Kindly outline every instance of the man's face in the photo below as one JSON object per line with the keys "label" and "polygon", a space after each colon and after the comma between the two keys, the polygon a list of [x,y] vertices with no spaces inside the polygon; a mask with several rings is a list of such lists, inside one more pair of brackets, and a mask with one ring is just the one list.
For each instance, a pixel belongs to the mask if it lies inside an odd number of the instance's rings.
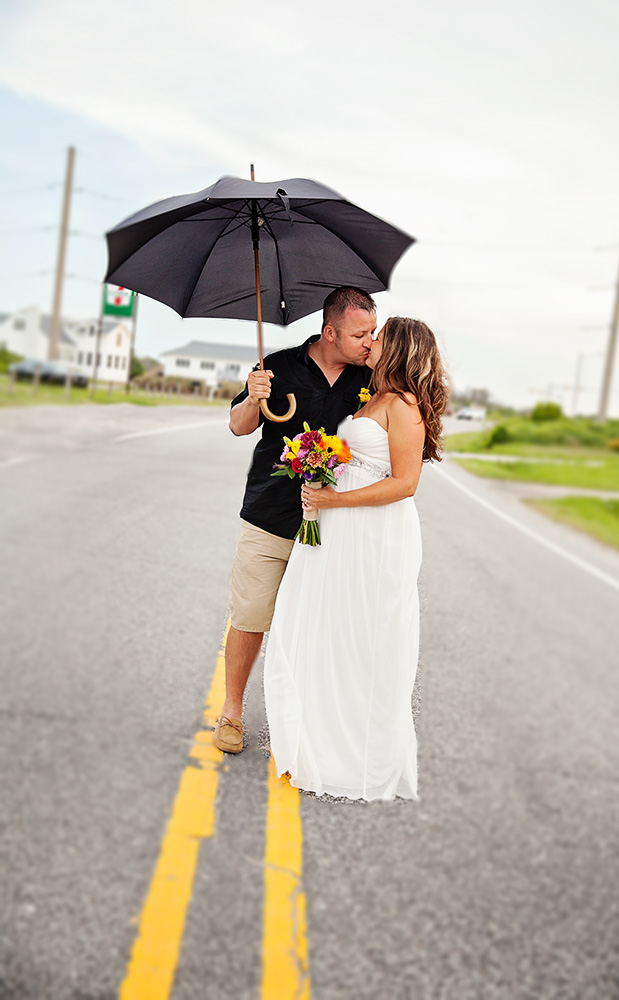
{"label": "man's face", "polygon": [[333,344],[339,355],[339,360],[347,364],[364,365],[369,355],[372,344],[372,335],[376,328],[376,313],[356,308],[348,308],[343,315],[335,324],[328,324],[334,332]]}

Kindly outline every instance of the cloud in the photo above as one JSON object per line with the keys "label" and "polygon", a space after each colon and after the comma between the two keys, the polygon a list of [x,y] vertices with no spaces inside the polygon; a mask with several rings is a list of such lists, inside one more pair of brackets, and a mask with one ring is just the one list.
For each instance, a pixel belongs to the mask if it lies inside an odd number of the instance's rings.
{"label": "cloud", "polygon": [[[619,71],[614,45],[619,8],[605,0],[526,0],[507,6],[487,0],[421,2],[314,0],[310,8],[274,0],[230,0],[223,6],[196,0],[88,0],[23,0],[0,11],[0,84],[124,138],[123,154],[145,169],[142,186],[135,184],[135,166],[113,164],[118,185],[131,174],[131,192],[144,192],[144,202],[208,184],[224,173],[247,175],[250,161],[256,162],[258,179],[313,176],[420,239],[397,267],[390,302],[400,311],[414,310],[445,331],[453,361],[468,372],[474,343],[456,332],[494,323],[504,331],[493,358],[492,341],[484,347],[483,369],[503,378],[506,357],[519,350],[518,330],[525,324],[559,350],[553,331],[563,326],[576,333],[590,313],[595,321],[606,305],[590,297],[586,286],[607,280],[608,263],[586,248],[617,239],[619,140],[612,126]],[[508,320],[519,329],[508,335]]]}

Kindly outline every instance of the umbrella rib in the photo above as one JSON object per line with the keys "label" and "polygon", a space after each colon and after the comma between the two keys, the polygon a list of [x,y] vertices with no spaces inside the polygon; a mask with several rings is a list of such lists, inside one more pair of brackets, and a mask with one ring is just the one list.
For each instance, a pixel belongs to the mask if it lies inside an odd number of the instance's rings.
{"label": "umbrella rib", "polygon": [[[364,256],[348,244],[338,233],[334,231],[332,227],[323,222],[317,222],[314,220],[308,220],[326,230],[350,251],[355,254],[381,283],[385,284],[387,289],[389,287],[388,282],[386,284],[383,279],[367,261]],[[315,202],[312,204],[317,204],[320,202]]]}
{"label": "umbrella rib", "polygon": [[285,297],[283,289],[283,285],[279,247],[278,242],[272,230],[269,220],[264,215],[264,224],[268,233],[271,237],[275,245],[280,292],[280,308],[285,317],[285,307],[281,304],[285,302]]}
{"label": "umbrella rib", "polygon": [[[228,222],[228,226],[226,226],[211,247],[203,262],[199,272],[192,286],[189,294],[185,299],[183,306],[183,313],[180,315],[184,315],[192,298],[198,283],[202,275],[210,257],[216,245],[223,236],[227,234],[228,227],[238,216],[238,212],[231,216]],[[248,202],[245,201],[244,207],[248,207]],[[239,226],[235,228],[241,228]],[[201,220],[193,220],[197,221]]]}

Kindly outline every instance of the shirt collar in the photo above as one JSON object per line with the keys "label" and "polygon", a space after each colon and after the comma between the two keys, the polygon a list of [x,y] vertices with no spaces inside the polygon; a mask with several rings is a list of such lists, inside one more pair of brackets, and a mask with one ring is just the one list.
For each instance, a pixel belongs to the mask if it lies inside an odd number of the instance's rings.
{"label": "shirt collar", "polygon": [[320,335],[312,335],[305,342],[298,347],[296,356],[298,360],[307,365],[308,361],[308,350],[310,345],[316,342],[320,339]]}

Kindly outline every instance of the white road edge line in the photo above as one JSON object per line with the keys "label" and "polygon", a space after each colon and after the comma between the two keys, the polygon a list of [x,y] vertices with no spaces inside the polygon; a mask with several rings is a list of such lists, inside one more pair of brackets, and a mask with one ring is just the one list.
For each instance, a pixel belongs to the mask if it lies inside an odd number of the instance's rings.
{"label": "white road edge line", "polygon": [[116,437],[113,441],[117,442],[147,437],[187,430],[217,426],[228,425],[230,419],[226,418],[225,420],[214,420],[202,421],[198,423],[185,424],[172,427],[159,428],[145,431],[130,433]]}
{"label": "white road edge line", "polygon": [[560,556],[566,560],[612,588],[619,591],[619,580],[600,570],[591,564],[558,545],[548,540],[542,535],[480,497],[472,490],[462,484],[441,469],[434,467],[434,471],[459,490],[498,517],[555,554]]}

